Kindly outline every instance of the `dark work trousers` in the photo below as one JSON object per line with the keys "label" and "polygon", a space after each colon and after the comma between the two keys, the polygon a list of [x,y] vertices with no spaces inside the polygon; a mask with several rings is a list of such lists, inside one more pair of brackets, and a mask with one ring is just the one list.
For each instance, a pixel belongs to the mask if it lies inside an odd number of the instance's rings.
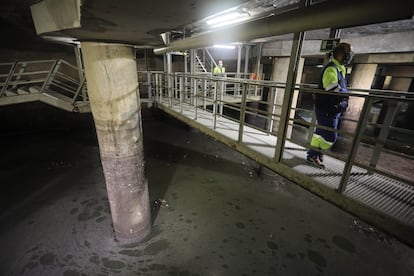
{"label": "dark work trousers", "polygon": [[[311,145],[314,147],[319,148],[325,150],[330,149],[337,139],[338,133],[335,131],[317,128],[312,138]],[[315,107],[315,112],[317,120],[318,125],[319,125],[335,129],[336,130],[338,129],[339,118],[341,113],[332,114],[328,114],[328,113]],[[312,149],[307,152],[309,157],[315,156],[319,157],[321,153],[319,151]]]}

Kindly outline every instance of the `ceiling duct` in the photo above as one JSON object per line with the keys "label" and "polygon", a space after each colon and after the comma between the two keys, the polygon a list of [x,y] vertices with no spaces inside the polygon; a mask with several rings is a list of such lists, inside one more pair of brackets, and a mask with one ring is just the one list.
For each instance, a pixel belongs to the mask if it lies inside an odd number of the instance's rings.
{"label": "ceiling duct", "polygon": [[327,1],[290,11],[277,15],[238,25],[225,28],[219,30],[172,42],[169,46],[153,50],[155,54],[163,54],[167,52],[188,49],[202,48],[210,46],[214,44],[219,44],[241,41],[245,42],[255,39],[298,32],[328,28],[342,28],[365,25],[412,18],[414,13],[414,1],[397,0],[391,1],[384,1],[370,0],[366,1],[354,0],[347,1]]}

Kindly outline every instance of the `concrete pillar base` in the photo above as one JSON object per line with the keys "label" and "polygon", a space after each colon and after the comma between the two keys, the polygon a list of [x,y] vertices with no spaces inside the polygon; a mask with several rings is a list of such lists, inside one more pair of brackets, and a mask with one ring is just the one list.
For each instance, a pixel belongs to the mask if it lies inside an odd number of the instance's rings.
{"label": "concrete pillar base", "polygon": [[115,235],[116,239],[122,243],[134,243],[139,242],[147,237],[151,230],[151,218],[149,204],[141,204],[149,201],[149,195],[146,181],[140,182],[140,175],[144,175],[144,165],[142,156],[132,156],[121,158],[103,158],[101,159],[106,181],[109,203],[110,203]]}

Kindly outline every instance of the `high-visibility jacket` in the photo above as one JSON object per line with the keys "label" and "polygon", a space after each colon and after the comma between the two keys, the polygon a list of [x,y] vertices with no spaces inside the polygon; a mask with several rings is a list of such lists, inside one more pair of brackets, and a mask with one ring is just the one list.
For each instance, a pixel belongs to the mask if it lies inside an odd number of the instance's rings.
{"label": "high-visibility jacket", "polygon": [[222,67],[216,66],[213,71],[214,76],[215,75],[224,74],[225,72],[225,67]]}
{"label": "high-visibility jacket", "polygon": [[322,71],[322,75],[319,82],[319,88],[327,91],[331,91],[331,95],[316,94],[315,99],[315,107],[320,110],[330,114],[336,114],[345,111],[348,105],[348,95],[345,94],[348,93],[347,82],[345,78],[346,71],[345,67],[341,64],[335,59],[334,59],[326,65]]}

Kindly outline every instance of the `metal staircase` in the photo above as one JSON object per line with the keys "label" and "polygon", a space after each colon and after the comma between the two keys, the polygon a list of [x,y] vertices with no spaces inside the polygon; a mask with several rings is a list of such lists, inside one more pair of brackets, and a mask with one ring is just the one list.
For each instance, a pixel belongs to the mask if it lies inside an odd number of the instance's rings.
{"label": "metal staircase", "polygon": [[90,112],[89,102],[83,75],[77,67],[63,60],[47,60],[25,61],[6,63],[0,63],[0,106],[38,101],[42,102],[67,111],[74,112]]}
{"label": "metal staircase", "polygon": [[198,49],[196,52],[195,61],[196,59],[196,73],[212,73],[214,68],[217,64],[211,54],[206,47],[203,49]]}

